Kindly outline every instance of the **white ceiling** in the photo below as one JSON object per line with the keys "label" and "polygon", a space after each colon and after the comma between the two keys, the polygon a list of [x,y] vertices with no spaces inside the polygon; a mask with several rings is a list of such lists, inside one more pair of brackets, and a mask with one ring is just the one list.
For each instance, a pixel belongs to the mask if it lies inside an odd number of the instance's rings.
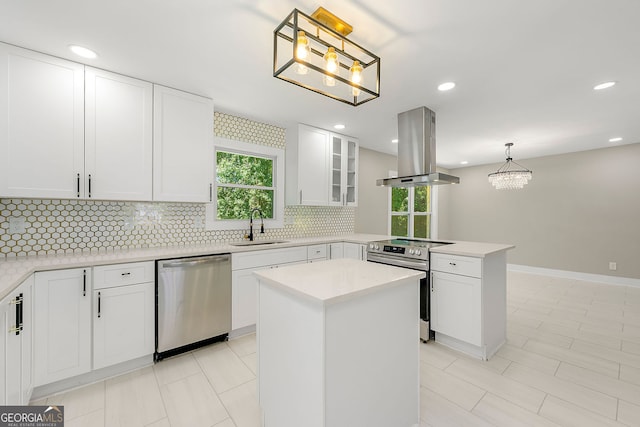
{"label": "white ceiling", "polygon": [[[347,125],[341,132],[358,137],[364,147],[395,154],[396,114],[425,104],[437,113],[437,157],[439,166],[455,168],[465,159],[471,165],[502,162],[505,142],[516,142],[511,154],[518,159],[611,146],[609,138],[623,136],[623,144],[640,142],[640,24],[640,1],[634,0],[327,0],[323,2],[276,0],[0,0],[0,40],[5,42],[211,97],[217,110],[285,127],[301,122],[329,129],[338,122]],[[381,97],[358,107],[349,106],[272,77],[273,29],[295,8],[309,14],[321,5],[354,26],[351,39],[381,57]],[[94,60],[81,60],[67,50],[69,43],[93,48],[100,56]],[[613,89],[593,91],[594,84],[611,80],[619,82]],[[458,85],[450,92],[438,92],[437,84],[454,80]]]}

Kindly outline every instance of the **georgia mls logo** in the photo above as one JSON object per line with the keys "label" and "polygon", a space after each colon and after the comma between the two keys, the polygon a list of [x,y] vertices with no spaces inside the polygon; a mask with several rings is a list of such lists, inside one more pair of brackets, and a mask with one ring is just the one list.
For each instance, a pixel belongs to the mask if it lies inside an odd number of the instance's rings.
{"label": "georgia mls logo", "polygon": [[64,406],[0,406],[0,427],[64,427]]}

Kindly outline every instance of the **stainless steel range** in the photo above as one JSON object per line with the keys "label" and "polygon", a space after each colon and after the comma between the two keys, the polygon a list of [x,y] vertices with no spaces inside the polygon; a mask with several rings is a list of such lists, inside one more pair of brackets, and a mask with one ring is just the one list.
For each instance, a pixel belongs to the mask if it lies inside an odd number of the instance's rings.
{"label": "stainless steel range", "polygon": [[424,342],[433,336],[429,326],[430,304],[430,297],[429,250],[434,247],[448,244],[450,243],[398,238],[395,239],[372,242],[368,245],[367,256],[367,261],[417,270],[426,272],[426,278],[421,280],[420,285],[420,316],[421,320],[420,331],[420,337]]}

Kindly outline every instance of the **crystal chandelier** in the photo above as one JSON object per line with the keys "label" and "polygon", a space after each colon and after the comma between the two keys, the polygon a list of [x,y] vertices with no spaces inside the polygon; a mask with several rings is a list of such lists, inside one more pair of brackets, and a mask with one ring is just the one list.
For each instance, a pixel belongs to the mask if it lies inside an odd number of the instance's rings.
{"label": "crystal chandelier", "polygon": [[380,58],[345,37],[352,32],[353,27],[320,6],[310,17],[295,8],[274,31],[274,51],[273,76],[307,89],[345,103],[356,106],[380,97]]}
{"label": "crystal chandelier", "polygon": [[[495,172],[489,174],[488,177],[489,182],[497,189],[520,189],[524,187],[532,177],[532,171],[525,168],[517,163],[511,158],[510,149],[514,144],[512,143],[507,143],[505,152],[506,156],[506,162]],[[511,169],[515,166],[520,169]]]}

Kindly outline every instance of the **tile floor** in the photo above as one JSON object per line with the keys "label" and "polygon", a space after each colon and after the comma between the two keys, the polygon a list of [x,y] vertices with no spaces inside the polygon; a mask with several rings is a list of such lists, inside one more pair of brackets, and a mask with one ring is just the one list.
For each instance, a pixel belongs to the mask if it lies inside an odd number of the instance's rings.
{"label": "tile floor", "polygon": [[[640,426],[640,289],[517,273],[508,273],[508,342],[489,362],[477,361],[433,342],[421,345],[421,406],[422,426]],[[255,335],[250,335],[188,353],[138,371],[34,402],[65,405],[66,427],[125,426],[259,427],[259,412],[256,393],[256,352]]]}

